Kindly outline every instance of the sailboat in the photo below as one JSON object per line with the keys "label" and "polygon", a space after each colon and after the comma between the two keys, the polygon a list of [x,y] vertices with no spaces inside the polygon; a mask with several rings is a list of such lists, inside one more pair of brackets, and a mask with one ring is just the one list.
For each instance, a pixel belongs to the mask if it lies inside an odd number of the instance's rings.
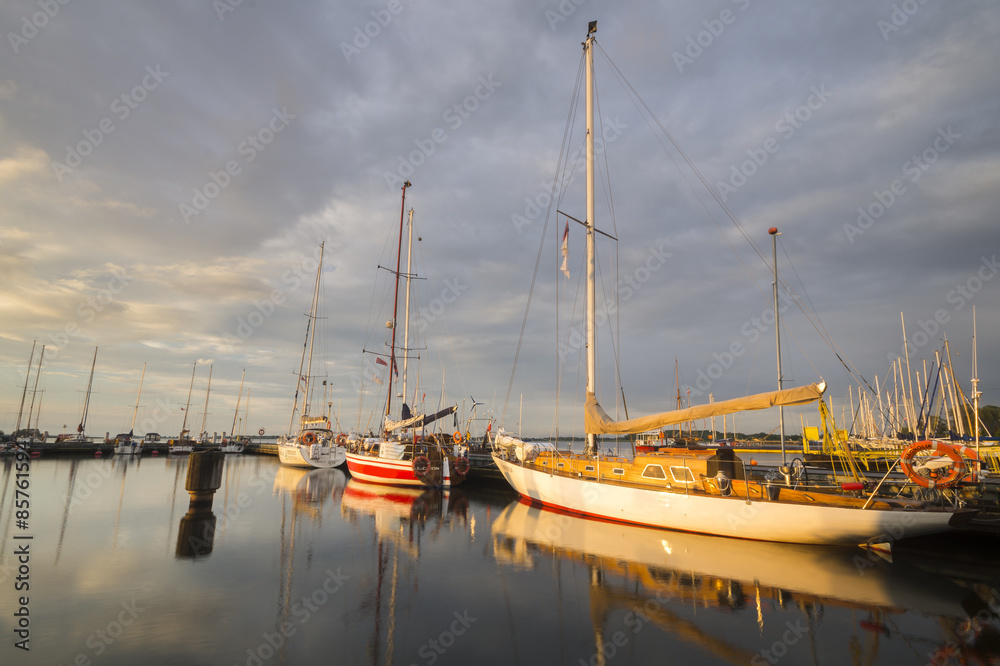
{"label": "sailboat", "polygon": [[194,442],[188,435],[189,431],[186,426],[190,405],[191,396],[197,365],[197,360],[193,365],[192,376],[189,388],[189,392],[186,405],[184,409],[184,414],[181,431],[177,439],[172,439],[168,440],[168,451],[172,454],[185,454],[192,453],[194,449]]}
{"label": "sailboat", "polygon": [[[91,368],[80,422],[76,430],[76,434],[71,436],[59,436],[56,440],[56,444],[70,446],[84,444],[91,444],[90,439],[86,436],[85,431],[89,410],[89,404],[91,395],[94,372],[96,365],[96,360],[98,349],[96,346]],[[29,413],[29,422],[30,420],[30,411]]]}
{"label": "sailboat", "polygon": [[198,444],[202,447],[208,447],[212,442],[210,441],[206,426],[211,385],[212,374],[214,366],[210,365],[210,371],[207,384],[205,404],[203,413],[203,417],[200,431],[198,439]]}
{"label": "sailboat", "polygon": [[[245,446],[245,442],[242,437],[237,435],[236,426],[239,414],[240,404],[242,397],[244,378],[245,380],[245,368],[241,377],[241,383],[237,401],[232,429],[229,437],[223,439],[220,450],[224,453],[243,453]],[[249,400],[249,392],[248,394],[248,402]]]}
{"label": "sailboat", "polygon": [[401,276],[406,277],[403,344],[401,348],[403,367],[401,396],[406,400],[406,364],[409,354],[409,319],[411,267],[413,231],[413,211],[410,210],[407,271],[400,272],[404,224],[406,191],[412,184],[407,180],[402,187],[398,245],[392,320],[386,323],[390,333],[388,362],[380,356],[376,362],[389,367],[386,407],[379,437],[366,440],[347,453],[347,464],[353,477],[366,482],[405,486],[427,486],[449,488],[463,481],[469,470],[467,447],[463,446],[460,431],[453,434],[426,434],[424,428],[434,422],[457,411],[457,405],[444,408],[433,414],[413,414],[406,403],[402,401],[399,420],[392,418],[393,377],[397,375],[397,352],[396,335],[398,320],[399,286]]}
{"label": "sailboat", "polygon": [[114,454],[119,455],[136,455],[141,453],[141,442],[135,440],[134,435],[134,427],[137,415],[146,366],[145,362],[142,372],[135,406],[129,432],[118,435],[115,440]]}
{"label": "sailboat", "polygon": [[598,435],[642,435],[670,425],[713,416],[785,405],[804,405],[821,399],[826,387],[824,382],[618,421],[611,419],[596,398],[596,313],[594,167],[594,115],[593,54],[597,24],[591,21],[584,47],[586,66],[587,178],[587,254],[586,343],[587,378],[584,420],[587,444],[583,454],[558,450],[550,442],[526,442],[501,430],[493,442],[492,457],[501,473],[520,495],[537,503],[583,515],[667,529],[767,541],[820,544],[891,544],[892,539],[947,531],[972,519],[976,512],[878,494],[880,485],[871,490],[864,482],[819,486],[788,475],[783,484],[751,477],[743,461],[730,449],[695,449],[660,447],[657,451],[625,456],[603,456],[598,445]]}
{"label": "sailboat", "polygon": [[[335,436],[326,416],[310,416],[310,387],[312,379],[311,372],[322,275],[324,246],[321,242],[319,263],[311,306],[307,321],[306,336],[301,359],[288,434],[279,436],[277,443],[279,459],[282,464],[301,467],[324,468],[337,467],[345,463],[346,450],[341,437]],[[295,432],[296,413],[301,413]],[[300,391],[302,395],[301,409],[298,400]]]}

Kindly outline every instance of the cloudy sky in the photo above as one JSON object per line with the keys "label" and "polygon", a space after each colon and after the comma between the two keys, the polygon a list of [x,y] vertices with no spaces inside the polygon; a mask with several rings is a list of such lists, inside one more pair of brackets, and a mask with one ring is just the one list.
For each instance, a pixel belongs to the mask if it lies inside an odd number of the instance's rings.
{"label": "cloudy sky", "polygon": [[[14,427],[32,341],[47,345],[40,383],[41,428],[54,433],[78,423],[94,348],[99,347],[88,432],[127,431],[144,362],[148,364],[136,431],[178,432],[195,361],[199,362],[188,426],[199,430],[210,363],[214,367],[207,430],[230,429],[243,368],[250,395],[248,426],[274,434],[287,429],[320,242],[325,242],[322,317],[313,373],[325,377],[343,428],[366,426],[385,397],[373,376],[386,374],[362,348],[384,350],[388,267],[395,261],[402,177],[414,183],[406,198],[416,222],[413,330],[427,408],[477,398],[515,429],[523,400],[523,428],[541,436],[553,428],[559,358],[561,431],[581,432],[583,376],[579,343],[583,233],[571,224],[568,279],[558,271],[564,219],[547,210],[590,20],[599,20],[596,63],[603,137],[596,223],[620,242],[599,242],[600,296],[619,294],[618,308],[599,334],[601,401],[612,414],[617,402],[615,355],[630,415],[660,410],[676,403],[675,358],[685,399],[697,404],[771,389],[776,383],[768,227],[779,227],[779,271],[797,300],[783,311],[783,354],[788,385],[826,379],[838,418],[853,380],[833,350],[870,382],[884,379],[901,350],[901,311],[912,343],[911,370],[930,364],[947,334],[957,375],[969,391],[974,305],[984,402],[998,404],[1000,149],[1000,9],[993,0],[842,3],[717,0],[462,3],[234,0],[127,3],[15,0],[0,7],[4,55],[0,61],[0,396],[5,432]],[[559,209],[583,220],[580,122],[574,122],[566,149],[572,182],[560,191]],[[511,373],[542,235],[541,261],[513,384]],[[774,428],[775,413],[740,418],[744,430]]]}

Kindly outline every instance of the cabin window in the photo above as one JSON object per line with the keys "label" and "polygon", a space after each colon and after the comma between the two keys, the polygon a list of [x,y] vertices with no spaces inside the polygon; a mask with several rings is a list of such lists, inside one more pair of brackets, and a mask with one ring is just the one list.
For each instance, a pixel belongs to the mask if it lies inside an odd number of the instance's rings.
{"label": "cabin window", "polygon": [[626,471],[622,468],[613,468],[612,473],[615,475],[624,475]]}
{"label": "cabin window", "polygon": [[674,482],[687,483],[694,483],[694,478],[689,468],[681,466],[671,466],[670,469]]}
{"label": "cabin window", "polygon": [[564,467],[564,463],[560,462],[558,464],[557,462],[557,467],[561,468]]}
{"label": "cabin window", "polygon": [[665,479],[666,476],[661,466],[657,464],[648,464],[644,469],[641,476],[644,478],[653,479]]}
{"label": "cabin window", "polygon": [[585,471],[591,472],[595,471],[595,467],[592,465],[586,465],[585,467]]}

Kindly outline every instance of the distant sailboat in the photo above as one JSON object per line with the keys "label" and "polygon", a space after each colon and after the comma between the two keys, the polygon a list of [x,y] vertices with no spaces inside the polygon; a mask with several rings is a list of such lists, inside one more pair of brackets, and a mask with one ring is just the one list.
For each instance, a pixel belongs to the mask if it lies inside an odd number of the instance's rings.
{"label": "distant sailboat", "polygon": [[181,431],[177,439],[168,440],[168,451],[172,454],[184,454],[193,452],[194,448],[194,442],[188,435],[189,431],[186,426],[190,405],[191,396],[197,364],[197,360],[193,366],[191,382],[189,388],[189,392],[186,405],[184,409],[184,414]]}
{"label": "distant sailboat", "polygon": [[115,455],[137,455],[141,453],[141,442],[137,441],[134,436],[134,428],[140,401],[146,366],[145,362],[143,367],[135,406],[129,432],[120,434],[116,437],[114,451]]}
{"label": "distant sailboat", "polygon": [[241,399],[242,399],[243,386],[245,377],[245,368],[241,376],[241,381],[234,417],[233,425],[228,438],[224,438],[221,447],[222,453],[242,453],[245,447],[245,443],[242,438],[237,434],[236,427],[238,419]]}
{"label": "distant sailboat", "polygon": [[98,349],[96,346],[95,350],[85,395],[81,418],[76,434],[72,436],[57,438],[57,444],[65,445],[91,444],[90,439],[85,435],[86,424],[89,412],[89,406]]}

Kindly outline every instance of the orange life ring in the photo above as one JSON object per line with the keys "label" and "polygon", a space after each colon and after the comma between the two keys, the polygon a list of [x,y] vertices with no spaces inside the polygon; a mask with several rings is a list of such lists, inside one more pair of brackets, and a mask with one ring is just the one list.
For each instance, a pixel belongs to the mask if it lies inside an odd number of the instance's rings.
{"label": "orange life ring", "polygon": [[453,442],[457,444],[461,444],[463,440],[462,435],[460,431],[454,431],[456,432],[452,434]]}
{"label": "orange life ring", "polygon": [[309,445],[315,444],[317,440],[315,433],[311,431],[307,431],[301,438],[304,444]]}
{"label": "orange life ring", "polygon": [[415,476],[419,478],[424,476],[430,468],[430,460],[425,456],[420,455],[414,458],[412,462],[412,469]]}
{"label": "orange life ring", "polygon": [[[919,441],[908,446],[903,452],[900,459],[901,468],[906,476],[917,485],[927,488],[935,488],[950,487],[966,474],[967,470],[966,463],[962,456],[957,449],[943,442]],[[952,462],[948,467],[931,470],[924,468],[918,470],[914,465],[916,454],[926,452],[937,456],[947,458]]]}
{"label": "orange life ring", "polygon": [[948,444],[954,449],[966,460],[969,473],[960,478],[959,481],[968,481],[976,483],[982,480],[982,472],[981,461],[975,449],[969,447],[961,444]]}
{"label": "orange life ring", "polygon": [[262,436],[265,434],[265,430],[264,428],[260,428],[258,432],[258,434]]}
{"label": "orange life ring", "polygon": [[336,441],[337,445],[343,445],[347,442],[347,437],[345,433],[341,433],[337,436]]}
{"label": "orange life ring", "polygon": [[460,456],[455,459],[454,464],[454,469],[457,474],[464,476],[467,474],[470,468],[470,464],[468,458]]}

